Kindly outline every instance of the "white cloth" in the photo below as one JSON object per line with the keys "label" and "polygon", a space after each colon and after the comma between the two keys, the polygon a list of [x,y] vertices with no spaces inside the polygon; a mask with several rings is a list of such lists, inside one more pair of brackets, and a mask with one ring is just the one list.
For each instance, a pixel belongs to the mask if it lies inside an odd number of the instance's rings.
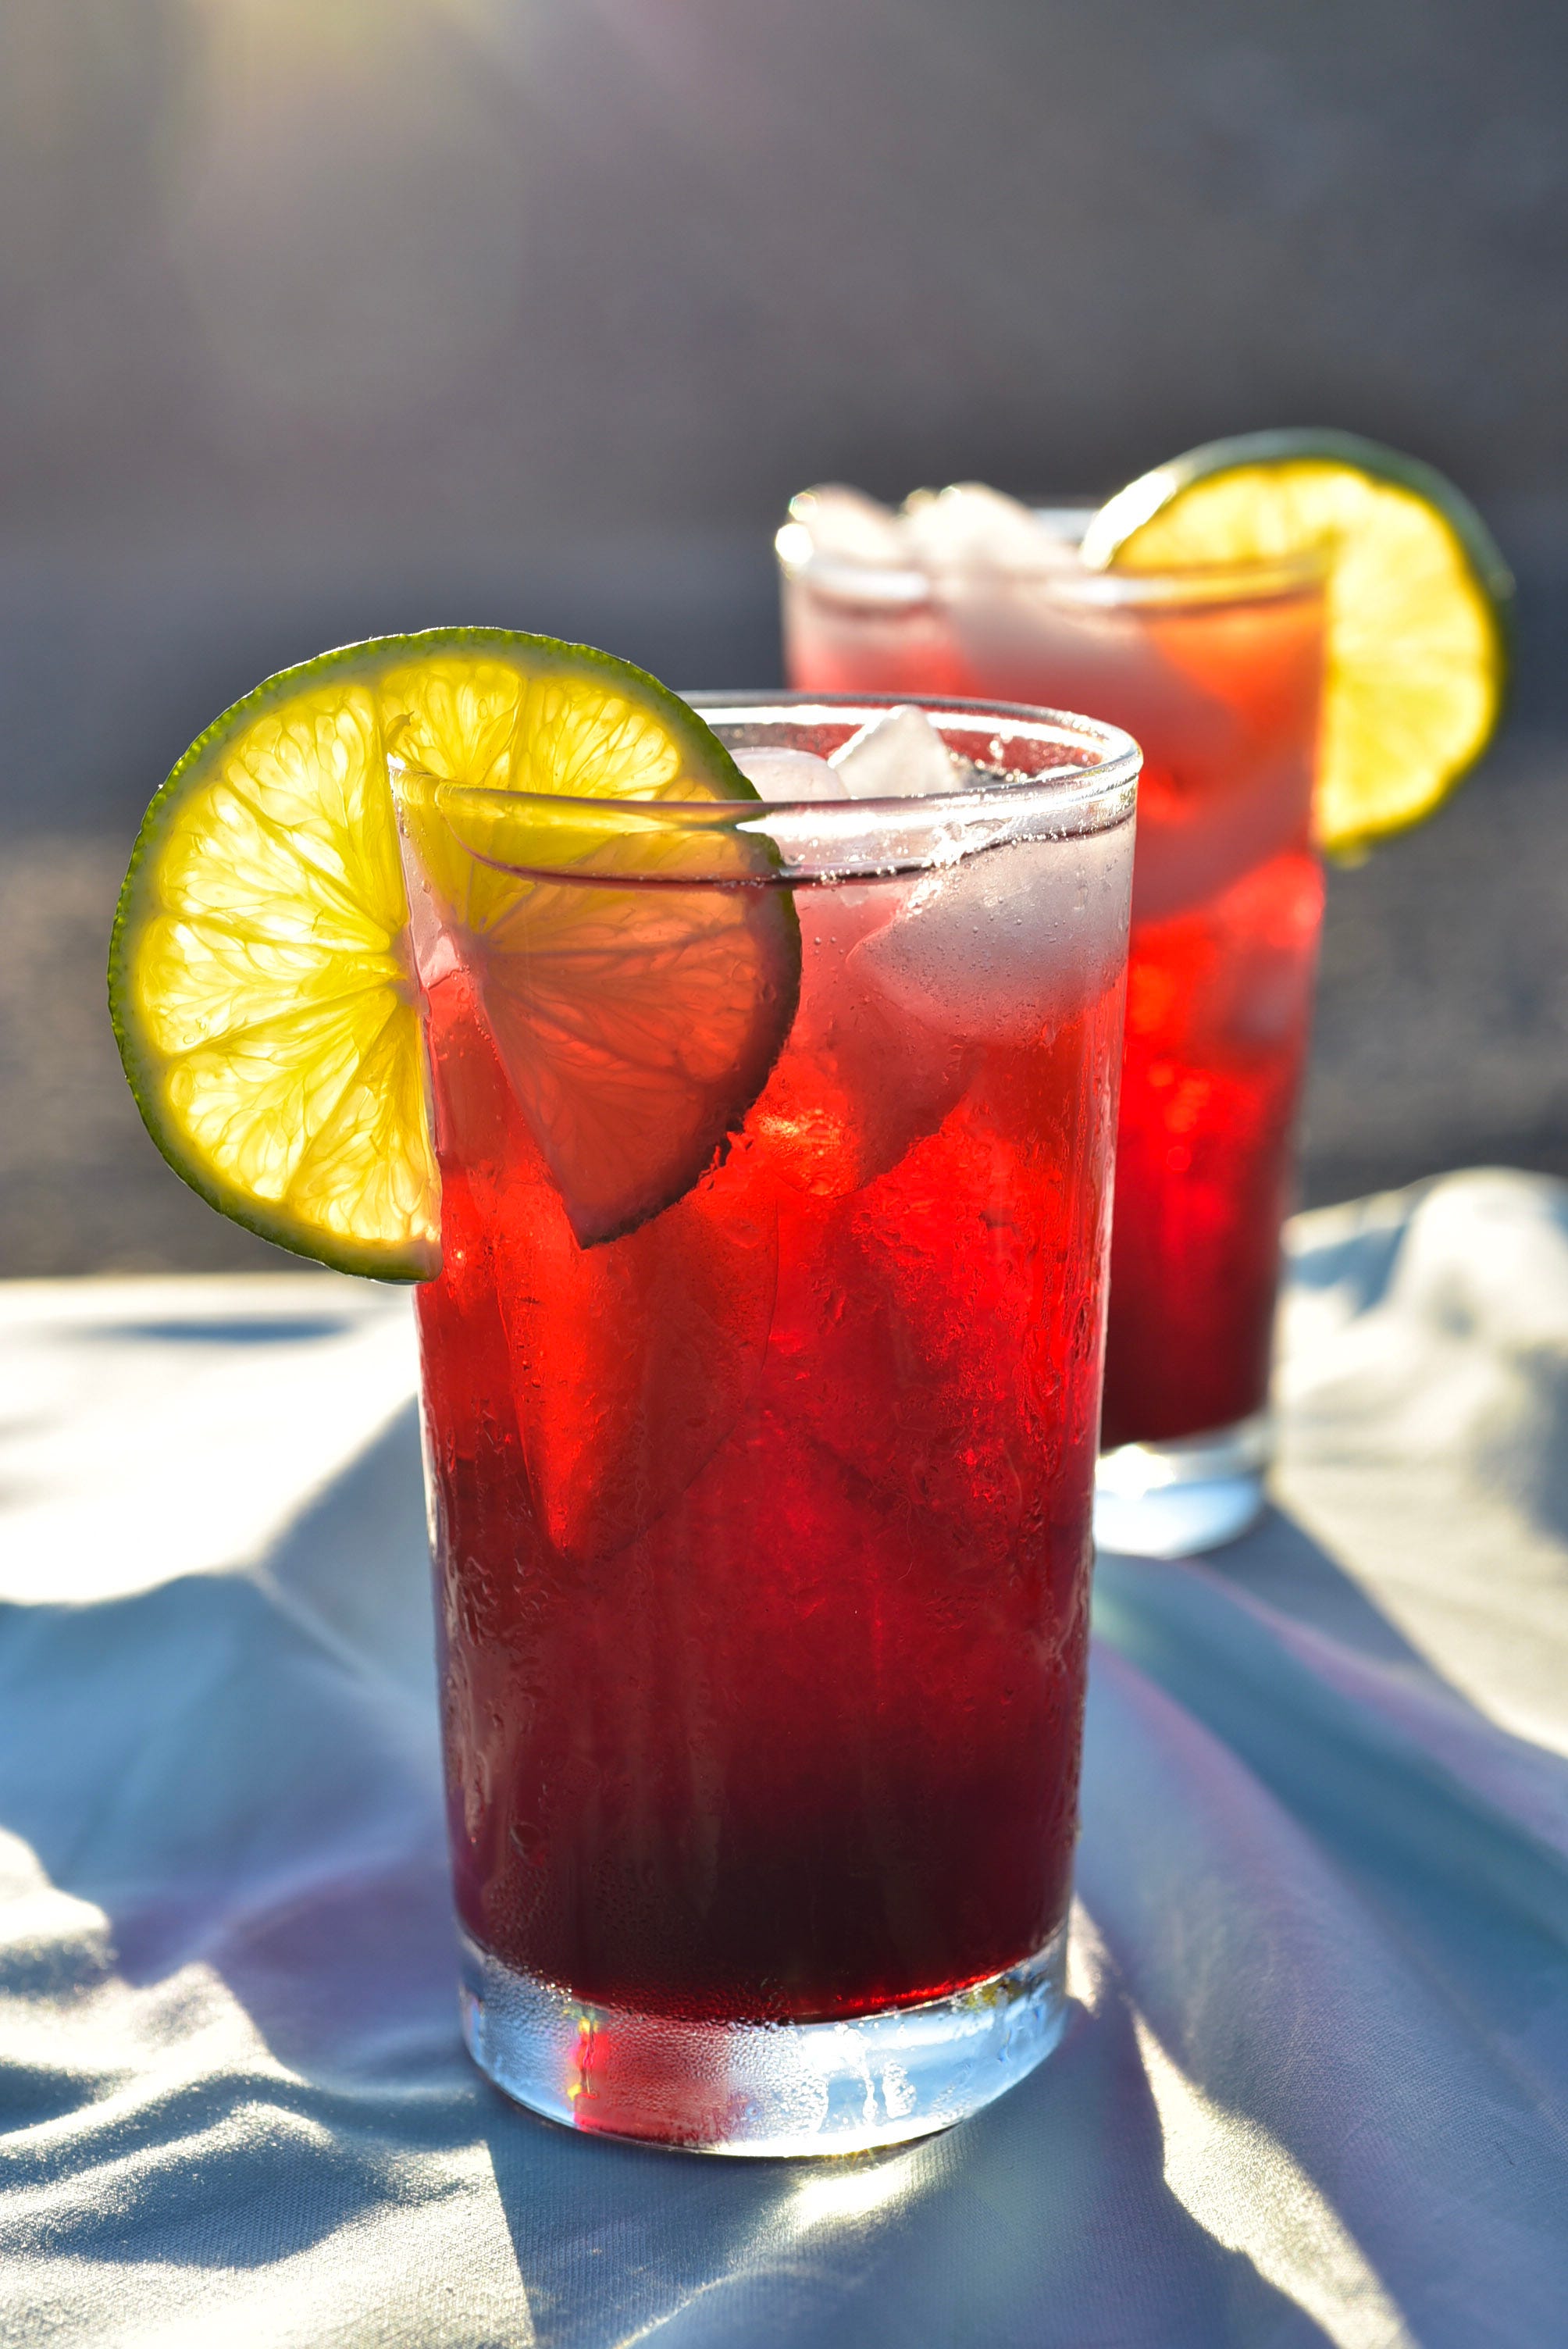
{"label": "white cloth", "polygon": [[1298,1220],[1284,1330],[1282,1509],[1252,1538],[1201,1565],[1101,1560],[1069,2032],[1044,2070],[975,2122],[890,2157],[828,2165],[703,2161],[571,2137],[511,2107],[468,2066],[456,2031],[407,1298],[325,1275],[22,1284],[0,1291],[0,2342],[34,2344],[387,2344],[688,2349],[1552,2349],[1568,2332],[1568,1192],[1547,1180],[1483,1173]]}

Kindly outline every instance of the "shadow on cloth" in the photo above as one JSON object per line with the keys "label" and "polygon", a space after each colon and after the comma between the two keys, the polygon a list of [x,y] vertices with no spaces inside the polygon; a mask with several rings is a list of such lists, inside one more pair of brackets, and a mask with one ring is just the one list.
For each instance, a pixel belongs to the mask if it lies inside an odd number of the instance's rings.
{"label": "shadow on cloth", "polygon": [[[1235,1552],[1181,1568],[1111,1556],[1099,1560],[1078,1883],[1147,2031],[1208,2116],[1288,2165],[1274,2199],[1284,2240],[1303,2186],[1422,2343],[1543,2341],[1568,2285],[1568,2247],[1553,2210],[1568,2147],[1568,1859],[1563,1846],[1493,1798],[1496,1785],[1568,1795],[1568,1765],[1498,1731],[1441,1681],[1300,1528],[1277,1516]],[[1294,1602],[1288,1614],[1256,1595],[1270,1587]],[[1488,2279],[1511,2278],[1506,2311]]]}
{"label": "shadow on cloth", "polygon": [[204,1315],[142,1320],[124,1319],[78,1327],[77,1337],[88,1341],[141,1344],[149,1342],[183,1346],[267,1346],[305,1343],[351,1333],[356,1323],[347,1316],[317,1314],[287,1316],[273,1315],[220,1318]]}

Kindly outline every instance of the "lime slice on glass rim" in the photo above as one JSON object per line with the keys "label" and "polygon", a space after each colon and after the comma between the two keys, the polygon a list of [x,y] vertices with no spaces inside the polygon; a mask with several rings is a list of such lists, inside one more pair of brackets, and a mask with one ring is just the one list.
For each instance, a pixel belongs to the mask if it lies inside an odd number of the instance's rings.
{"label": "lime slice on glass rim", "polygon": [[1354,434],[1326,429],[1285,429],[1216,440],[1156,469],[1121,490],[1092,520],[1083,543],[1084,561],[1097,568],[1161,571],[1300,557],[1321,548],[1327,561],[1326,676],[1315,820],[1320,843],[1332,854],[1353,857],[1376,838],[1420,822],[1460,781],[1491,741],[1501,712],[1507,673],[1507,614],[1513,585],[1500,550],[1470,502],[1432,468]]}
{"label": "lime slice on glass rim", "polygon": [[[347,647],[271,678],[219,719],[181,760],[147,812],[120,898],[110,951],[109,1001],[125,1070],[145,1123],[173,1169],[215,1207],[276,1244],[338,1268],[393,1281],[430,1278],[440,1269],[439,1180],[432,1144],[395,790],[435,916],[455,940],[517,1098],[584,1247],[634,1228],[693,1187],[744,1119],[787,1035],[799,993],[800,938],[789,892],[766,885],[777,855],[764,834],[681,824],[677,806],[758,798],[718,740],[687,706],[641,670],[602,653],[535,635],[477,628],[438,630]],[[672,802],[665,826],[628,824],[587,802]],[[499,869],[502,864],[595,874],[596,885]]]}

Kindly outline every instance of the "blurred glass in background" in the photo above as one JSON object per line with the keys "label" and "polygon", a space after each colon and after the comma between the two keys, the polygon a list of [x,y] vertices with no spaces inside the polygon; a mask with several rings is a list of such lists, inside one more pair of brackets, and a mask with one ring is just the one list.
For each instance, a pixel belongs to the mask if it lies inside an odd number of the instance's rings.
{"label": "blurred glass in background", "polygon": [[1272,423],[1336,422],[1429,457],[1477,497],[1521,573],[1521,659],[1515,729],[1490,768],[1428,831],[1333,884],[1306,1164],[1309,1194],[1324,1198],[1486,1157],[1568,1171],[1568,990],[1556,882],[1568,847],[1568,460],[1561,394],[1568,357],[1568,16],[1556,0],[1514,0],[1504,26],[1485,0],[1336,0],[1271,12],[1233,0],[9,0],[0,15],[0,1272],[279,1261],[190,1198],[158,1163],[119,1081],[102,1009],[101,958],[115,888],[144,802],[193,733],[267,671],[351,636],[439,622],[479,620],[588,637],[685,686],[765,685],[779,675],[769,536],[790,492],[838,477],[895,499],[916,483],[979,476],[1016,492],[1096,496],[1198,440]]}

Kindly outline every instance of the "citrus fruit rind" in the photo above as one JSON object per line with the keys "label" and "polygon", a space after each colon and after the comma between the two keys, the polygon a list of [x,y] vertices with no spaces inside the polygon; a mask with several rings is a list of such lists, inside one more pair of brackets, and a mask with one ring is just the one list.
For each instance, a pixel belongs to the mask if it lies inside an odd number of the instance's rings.
{"label": "citrus fruit rind", "polygon": [[[641,889],[648,852],[619,856],[621,888],[532,880],[481,862],[440,815],[443,794],[506,809],[506,844],[514,851],[542,836],[544,863],[561,867],[562,849],[524,812],[555,801],[756,802],[757,793],[697,715],[644,672],[589,648],[499,629],[449,629],[350,646],[273,678],[222,715],[181,759],[147,812],[121,895],[110,951],[110,1006],[126,1072],[146,1125],[175,1172],[222,1212],[286,1249],[383,1280],[422,1280],[439,1271],[439,1198],[394,785],[401,796],[414,864],[471,968],[501,1060],[585,1246],[633,1227],[696,1182],[761,1088],[792,1016],[799,970],[799,932],[788,892],[773,887]],[[764,836],[725,833],[731,883],[767,882],[773,853]],[[614,823],[584,805],[574,831],[580,858]]]}
{"label": "citrus fruit rind", "polygon": [[1325,566],[1327,615],[1324,716],[1314,820],[1321,843],[1333,854],[1354,855],[1377,838],[1423,820],[1463,778],[1491,740],[1502,709],[1508,668],[1507,618],[1512,584],[1502,556],[1474,508],[1433,468],[1351,433],[1287,428],[1214,441],[1160,467],[1121,490],[1091,521],[1083,556],[1095,568],[1175,571],[1320,557]]}

